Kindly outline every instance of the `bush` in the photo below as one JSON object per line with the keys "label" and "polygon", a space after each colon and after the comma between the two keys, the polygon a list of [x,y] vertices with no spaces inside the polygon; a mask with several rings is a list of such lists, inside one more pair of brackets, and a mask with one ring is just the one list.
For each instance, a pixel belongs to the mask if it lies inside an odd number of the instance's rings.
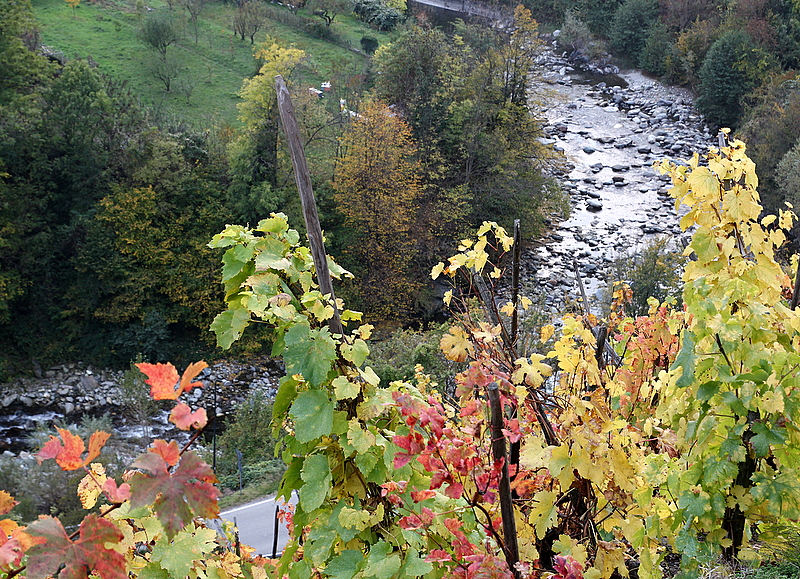
{"label": "bush", "polygon": [[640,59],[650,27],[658,20],[658,5],[657,0],[628,0],[618,7],[611,22],[610,35],[610,42],[613,48],[623,53],[636,62]]}
{"label": "bush", "polygon": [[[355,0],[353,11],[360,20],[382,31],[389,31],[394,29],[403,19],[402,13],[395,9],[388,6],[381,0]],[[371,53],[365,47],[365,52]]]}
{"label": "bush", "polygon": [[641,68],[650,73],[662,78],[668,77],[670,72],[669,64],[677,57],[675,50],[669,34],[665,26],[659,23],[657,23],[650,27],[639,55],[638,63]]}
{"label": "bush", "polygon": [[730,31],[721,36],[711,47],[704,61],[699,74],[700,79],[699,96],[697,103],[698,110],[703,113],[710,124],[719,127],[736,127],[742,115],[742,98],[762,82],[770,65],[767,54],[755,45],[748,35],[741,31]]}
{"label": "bush", "polygon": [[370,342],[371,366],[381,380],[382,386],[394,381],[414,378],[416,364],[422,365],[425,373],[429,374],[439,385],[441,391],[453,393],[454,375],[462,369],[460,365],[445,358],[439,345],[442,335],[447,331],[447,324],[428,331],[405,329],[396,330],[386,340]]}
{"label": "bush", "polygon": [[363,36],[361,39],[360,43],[364,52],[371,55],[376,51],[379,45],[378,40],[372,37]]}
{"label": "bush", "polygon": [[218,446],[220,453],[220,458],[217,464],[218,476],[222,477],[228,475],[236,478],[235,488],[238,488],[238,466],[237,450],[241,451],[243,470],[248,467],[252,473],[255,465],[269,461],[274,458],[276,442],[272,432],[272,404],[263,392],[257,391],[252,393],[238,409],[232,423],[226,425],[225,432],[218,438]]}
{"label": "bush", "polygon": [[632,300],[626,308],[626,313],[634,317],[648,314],[649,308],[648,299],[654,296],[661,304],[669,297],[675,298],[676,302],[680,302],[682,285],[681,274],[686,258],[670,247],[669,238],[661,237],[647,244],[640,252],[617,261],[615,265],[617,281],[625,282],[629,285],[633,293]]}

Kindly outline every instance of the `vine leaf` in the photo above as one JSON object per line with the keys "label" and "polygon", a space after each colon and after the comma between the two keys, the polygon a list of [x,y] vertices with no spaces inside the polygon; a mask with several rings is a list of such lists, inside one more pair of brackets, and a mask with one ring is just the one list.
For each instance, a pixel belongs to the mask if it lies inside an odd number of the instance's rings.
{"label": "vine leaf", "polygon": [[162,439],[156,439],[153,444],[147,451],[157,454],[162,457],[169,467],[176,465],[180,458],[180,449],[176,441],[171,441],[168,443]]}
{"label": "vine leaf", "polygon": [[206,426],[208,420],[205,408],[200,408],[196,411],[192,412],[189,406],[183,403],[179,403],[174,408],[170,414],[169,421],[175,424],[180,430],[190,430],[192,427],[200,429]]}
{"label": "vine leaf", "polygon": [[164,527],[168,537],[172,538],[177,533],[196,516],[214,519],[220,512],[216,501],[220,492],[212,485],[217,481],[210,466],[204,462],[191,451],[186,451],[172,474],[168,471],[168,464],[161,455],[154,452],[148,452],[140,456],[131,466],[146,472],[140,472],[131,477],[131,507],[136,508],[151,504],[156,515]]}
{"label": "vine leaf", "polygon": [[27,528],[31,534],[45,539],[46,543],[36,545],[29,550],[26,576],[30,579],[41,579],[58,575],[60,579],[87,579],[90,574],[97,575],[104,579],[127,579],[125,556],[105,546],[109,543],[116,544],[123,540],[123,534],[113,522],[90,513],[80,524],[78,541],[71,541],[60,521],[50,516],[43,516]]}
{"label": "vine leaf", "polygon": [[136,364],[137,368],[148,377],[145,383],[150,385],[151,396],[156,400],[168,399],[175,400],[184,392],[188,392],[195,387],[202,387],[202,382],[191,382],[207,365],[203,360],[192,364],[185,370],[179,381],[179,377],[176,368],[170,363],[159,363],[155,364],[143,363]]}
{"label": "vine leaf", "polygon": [[3,490],[0,490],[0,515],[6,514],[19,503],[7,492]]}
{"label": "vine leaf", "polygon": [[330,433],[333,426],[334,405],[325,392],[318,390],[310,390],[299,393],[291,408],[289,415],[298,425],[295,436],[298,442],[305,443]]}
{"label": "vine leaf", "polygon": [[284,337],[285,345],[284,360],[288,375],[301,374],[312,385],[319,386],[326,378],[334,362],[337,358],[336,345],[327,328],[313,329],[305,324],[299,324],[289,328]]}
{"label": "vine leaf", "polygon": [[90,437],[88,453],[85,459],[81,458],[85,448],[83,440],[78,436],[65,429],[57,428],[60,438],[51,435],[49,440],[36,455],[37,460],[40,464],[43,460],[54,458],[59,466],[64,470],[76,470],[86,466],[99,455],[110,434],[102,431],[96,431]]}

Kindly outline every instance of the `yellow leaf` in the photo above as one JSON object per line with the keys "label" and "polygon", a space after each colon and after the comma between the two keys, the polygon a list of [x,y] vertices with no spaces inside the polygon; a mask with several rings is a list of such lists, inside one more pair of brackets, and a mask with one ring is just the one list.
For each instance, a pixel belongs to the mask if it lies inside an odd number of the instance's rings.
{"label": "yellow leaf", "polygon": [[99,463],[92,463],[90,467],[90,473],[85,476],[80,482],[77,489],[77,494],[84,509],[90,509],[95,505],[98,498],[102,491],[102,486],[107,479],[103,465]]}
{"label": "yellow leaf", "polygon": [[506,304],[499,308],[500,313],[502,313],[508,316],[514,315],[513,314],[515,308],[513,302],[509,301]]}
{"label": "yellow leaf", "polygon": [[540,339],[541,343],[546,343],[554,334],[555,328],[552,324],[547,324],[541,328]]}
{"label": "yellow leaf", "polygon": [[443,262],[439,262],[437,265],[432,268],[431,275],[432,279],[435,280],[440,276],[443,271],[445,267],[445,265]]}
{"label": "yellow leaf", "polygon": [[558,510],[556,505],[557,493],[544,490],[537,493],[534,498],[535,505],[529,514],[529,521],[534,527],[538,537],[544,537],[547,530],[553,526],[556,522],[558,517]]}
{"label": "yellow leaf", "polygon": [[544,355],[537,354],[533,354],[528,358],[520,358],[514,362],[519,367],[512,373],[512,381],[517,384],[524,383],[534,387],[538,387],[544,382],[544,378],[552,374],[552,368],[541,361],[545,359]]}
{"label": "yellow leaf", "polygon": [[446,358],[458,362],[464,362],[469,356],[474,354],[474,349],[465,332],[459,327],[451,327],[448,334],[443,335],[440,342],[440,346]]}

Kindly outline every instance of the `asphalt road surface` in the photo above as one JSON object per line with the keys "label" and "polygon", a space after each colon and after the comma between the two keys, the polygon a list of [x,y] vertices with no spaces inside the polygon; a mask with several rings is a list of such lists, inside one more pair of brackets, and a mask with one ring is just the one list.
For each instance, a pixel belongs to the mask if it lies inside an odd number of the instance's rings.
{"label": "asphalt road surface", "polygon": [[[238,528],[240,542],[254,548],[257,554],[269,557],[281,554],[289,538],[288,531],[282,522],[277,522],[277,544],[274,540],[276,525],[276,509],[284,504],[282,499],[278,500],[272,497],[225,511],[220,514],[220,518],[234,523]],[[296,502],[294,496],[292,502]]]}

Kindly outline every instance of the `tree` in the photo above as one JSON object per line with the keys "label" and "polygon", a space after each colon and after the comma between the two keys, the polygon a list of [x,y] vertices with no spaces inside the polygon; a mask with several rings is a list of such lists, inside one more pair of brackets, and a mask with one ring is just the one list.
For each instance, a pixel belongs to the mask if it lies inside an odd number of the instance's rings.
{"label": "tree", "polygon": [[179,34],[171,15],[167,13],[157,11],[149,14],[142,24],[140,32],[140,38],[144,42],[152,49],[159,53],[162,58],[166,58],[166,54],[168,47],[179,40]]}
{"label": "tree", "polygon": [[153,59],[148,66],[148,70],[153,77],[164,85],[165,92],[169,93],[172,87],[172,83],[180,74],[183,67],[179,61],[173,57],[167,57],[166,54],[163,58],[159,57]]}
{"label": "tree", "polygon": [[635,62],[641,58],[648,33],[653,24],[658,21],[658,0],[626,0],[624,4],[620,5],[615,12],[610,29],[610,40],[613,47],[624,53]]}
{"label": "tree", "polygon": [[76,11],[77,6],[80,4],[80,0],[65,0],[68,5],[72,8],[74,18],[77,18]]}
{"label": "tree", "polygon": [[200,15],[210,1],[211,0],[184,0],[183,3],[190,16],[190,20],[192,24],[195,38],[195,43],[197,44],[199,35],[198,26],[198,19]]}
{"label": "tree", "polygon": [[[343,155],[337,168],[334,180],[336,208],[345,216],[345,224],[353,232],[345,264],[363,272],[364,279],[360,285],[360,293],[366,306],[379,319],[393,318],[400,319],[411,313],[416,285],[408,269],[416,254],[412,233],[420,190],[419,164],[416,159],[417,149],[412,139],[409,126],[390,109],[378,102],[366,104],[344,133],[342,140]],[[369,268],[362,268],[368,262]]]}
{"label": "tree", "polygon": [[730,127],[734,128],[738,125],[743,109],[742,97],[746,95],[764,79],[771,65],[771,60],[767,54],[753,43],[749,35],[743,31],[735,30],[724,34],[710,47],[699,73],[700,83],[697,107],[706,117],[710,124],[717,127]]}
{"label": "tree", "polygon": [[337,15],[351,12],[353,8],[353,0],[308,0],[305,6],[316,15],[323,19],[328,27],[331,25]]}
{"label": "tree", "polygon": [[246,0],[238,4],[233,20],[233,24],[234,34],[240,36],[243,41],[246,36],[250,38],[252,44],[254,44],[254,37],[263,27],[267,20],[267,16],[266,9],[260,0]]}

